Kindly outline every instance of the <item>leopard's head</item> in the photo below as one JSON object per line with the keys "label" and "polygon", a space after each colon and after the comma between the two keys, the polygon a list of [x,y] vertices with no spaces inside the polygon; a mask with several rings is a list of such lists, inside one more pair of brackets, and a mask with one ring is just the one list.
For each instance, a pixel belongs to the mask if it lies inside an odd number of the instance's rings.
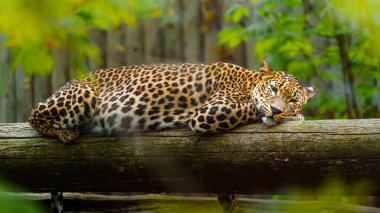
{"label": "leopard's head", "polygon": [[283,71],[273,71],[265,60],[261,64],[260,72],[262,72],[262,77],[258,84],[256,85],[252,95],[253,100],[258,110],[260,116],[264,123],[277,123],[289,117],[298,115],[302,108],[307,102],[309,98],[313,97],[315,93],[313,87],[305,87],[292,75]]}
{"label": "leopard's head", "polygon": [[44,110],[47,108],[46,104],[40,103],[32,110],[32,111],[29,118],[29,122],[30,126],[39,132],[44,133],[42,132],[47,132],[51,127],[51,116],[48,110]]}
{"label": "leopard's head", "polygon": [[61,127],[60,122],[63,119],[59,115],[57,109],[56,98],[53,96],[49,98],[44,102],[40,103],[33,109],[29,118],[29,122],[30,126],[40,133],[45,135],[58,137],[62,142],[67,143],[74,141],[79,137],[80,133],[78,129],[74,128],[69,129]]}

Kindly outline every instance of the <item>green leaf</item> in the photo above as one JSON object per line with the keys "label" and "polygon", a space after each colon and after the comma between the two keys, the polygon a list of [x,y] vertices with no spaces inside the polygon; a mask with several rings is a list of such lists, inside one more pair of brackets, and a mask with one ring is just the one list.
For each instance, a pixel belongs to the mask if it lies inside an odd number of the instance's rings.
{"label": "green leaf", "polygon": [[266,56],[270,53],[273,48],[274,44],[278,41],[277,40],[276,38],[265,38],[267,39],[263,39],[256,42],[255,47],[255,51],[258,57],[258,58],[262,59],[267,57]]}
{"label": "green leaf", "polygon": [[233,23],[237,23],[241,21],[243,17],[249,17],[250,15],[250,13],[249,8],[242,4],[235,4],[227,10],[224,16],[224,19],[227,21],[232,21]]}
{"label": "green leaf", "polygon": [[249,32],[244,29],[244,27],[238,25],[234,25],[219,32],[219,44],[227,44],[232,48],[234,48],[241,43],[245,41],[249,38]]}
{"label": "green leaf", "polygon": [[326,18],[327,14],[331,14],[329,13],[333,12],[333,4],[332,4],[328,1],[324,1],[325,5],[325,6],[321,12],[319,14],[319,18]]}

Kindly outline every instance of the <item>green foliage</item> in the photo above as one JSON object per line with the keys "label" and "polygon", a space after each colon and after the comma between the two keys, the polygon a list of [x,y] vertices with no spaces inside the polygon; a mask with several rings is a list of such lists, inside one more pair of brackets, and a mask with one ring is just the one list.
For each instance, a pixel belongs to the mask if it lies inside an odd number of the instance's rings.
{"label": "green foliage", "polygon": [[135,25],[137,17],[147,17],[157,15],[158,6],[155,0],[132,0],[128,1],[110,0],[72,0],[62,1],[40,0],[0,0],[0,31],[4,34],[6,39],[5,44],[11,48],[11,69],[21,66],[27,74],[45,75],[51,72],[55,62],[55,57],[52,50],[67,47],[76,55],[72,57],[75,71],[87,71],[86,57],[100,63],[100,52],[98,48],[92,41],[88,39],[90,30],[97,29],[109,29],[123,23]]}
{"label": "green foliage", "polygon": [[7,193],[8,192],[12,192],[19,191],[19,190],[9,184],[5,184],[4,182],[0,182],[0,212],[3,213],[13,213],[17,212],[28,213],[38,213],[43,212],[42,208],[35,203],[21,199],[21,198],[10,197]]}
{"label": "green foliage", "polygon": [[245,30],[242,26],[236,25],[223,29],[220,33],[219,31],[219,43],[222,44],[226,43],[232,48],[236,47],[238,45],[242,42],[247,40],[249,37],[249,32]]}
{"label": "green foliage", "polygon": [[[225,12],[225,20],[230,21],[229,25],[219,33],[219,44],[226,44],[233,48],[244,42],[251,36],[254,41],[254,50],[259,60],[267,58],[274,69],[281,70],[286,70],[300,78],[304,82],[316,87],[317,95],[307,108],[315,108],[313,118],[347,118],[347,108],[343,88],[344,76],[342,72],[342,63],[337,38],[343,36],[348,39],[347,46],[349,57],[349,63],[354,79],[354,87],[356,91],[356,100],[359,106],[360,113],[365,117],[371,117],[375,115],[376,106],[380,106],[379,96],[380,68],[380,52],[377,47],[380,42],[380,24],[377,20],[380,16],[377,12],[380,8],[380,2],[371,0],[362,1],[354,0],[349,2],[340,0],[323,1],[307,0],[303,1],[295,0],[255,0],[243,6],[238,2]],[[255,12],[249,13],[243,13],[238,11],[248,7]],[[310,10],[305,11],[309,4]],[[235,13],[245,15],[235,15]]]}
{"label": "green foliage", "polygon": [[[346,184],[340,178],[331,178],[316,189],[307,189],[303,188],[293,189],[289,189],[284,195],[260,196],[254,195],[254,199],[250,199],[246,197],[247,195],[239,197],[239,208],[238,212],[264,212],[281,213],[286,212],[290,213],[307,212],[359,212],[360,205],[363,204],[363,197],[359,196],[346,196],[350,194],[361,195],[366,195],[371,193],[371,183],[366,181],[360,181],[350,184]],[[146,210],[157,212],[173,213],[180,212],[201,212],[205,213],[212,212],[220,212],[221,208],[214,198],[192,199],[183,199],[184,197],[169,195],[153,195],[149,202],[141,203],[139,207],[141,211]]]}
{"label": "green foliage", "polygon": [[219,36],[219,43],[222,44],[226,43],[232,48],[236,47],[236,46],[242,42],[247,40],[248,39],[250,34],[249,31],[244,28],[245,27],[240,26],[239,22],[244,18],[250,16],[250,12],[248,7],[242,4],[236,4],[232,6],[225,12],[224,19],[227,21],[232,21],[234,24],[231,26],[224,29],[220,31]]}
{"label": "green foliage", "polygon": [[[297,200],[301,201],[311,199],[306,195],[320,195],[315,197],[313,200],[314,201],[307,204],[297,203],[288,206],[283,212],[321,212],[326,211],[326,209],[338,211],[341,211],[339,203],[340,204],[360,205],[362,197],[358,196],[344,196],[351,193],[358,195],[366,195],[370,193],[370,183],[366,181],[360,181],[356,182],[349,186],[341,181],[338,177],[322,184],[319,188],[314,190],[302,189],[296,189],[292,194],[292,200]],[[284,196],[278,195],[273,197],[274,200],[281,200],[285,199],[290,196]],[[334,202],[336,205],[321,205],[320,201],[325,202]]]}
{"label": "green foliage", "polygon": [[224,16],[224,19],[227,21],[232,21],[235,23],[237,23],[242,20],[242,18],[251,16],[250,15],[250,13],[249,8],[242,4],[235,4],[227,10]]}

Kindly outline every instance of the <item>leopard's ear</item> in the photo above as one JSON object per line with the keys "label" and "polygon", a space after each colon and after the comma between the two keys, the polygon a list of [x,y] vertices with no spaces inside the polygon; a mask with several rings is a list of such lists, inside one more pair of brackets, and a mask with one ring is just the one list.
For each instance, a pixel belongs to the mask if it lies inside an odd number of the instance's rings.
{"label": "leopard's ear", "polygon": [[312,87],[305,87],[305,89],[307,92],[309,98],[312,98],[315,94],[314,88]]}
{"label": "leopard's ear", "polygon": [[262,71],[268,74],[271,74],[273,72],[268,63],[266,60],[262,60],[260,66],[260,71]]}

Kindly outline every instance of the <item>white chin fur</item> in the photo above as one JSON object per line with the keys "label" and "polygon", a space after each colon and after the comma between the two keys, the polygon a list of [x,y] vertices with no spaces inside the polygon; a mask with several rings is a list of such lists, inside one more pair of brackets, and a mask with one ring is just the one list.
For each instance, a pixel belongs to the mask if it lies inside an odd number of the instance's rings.
{"label": "white chin fur", "polygon": [[270,117],[265,116],[261,118],[264,124],[268,126],[274,126],[278,124],[272,117]]}

